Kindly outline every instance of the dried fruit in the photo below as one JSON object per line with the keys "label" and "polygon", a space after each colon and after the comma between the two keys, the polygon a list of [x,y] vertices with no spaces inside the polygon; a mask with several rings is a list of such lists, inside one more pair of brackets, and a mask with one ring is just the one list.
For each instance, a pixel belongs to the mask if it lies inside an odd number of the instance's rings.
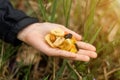
{"label": "dried fruit", "polygon": [[63,38],[67,39],[71,39],[72,38],[72,34],[70,33],[67,34],[63,36],[65,37]]}
{"label": "dried fruit", "polygon": [[53,44],[55,47],[58,47],[64,42],[65,38],[63,37],[58,37]]}
{"label": "dried fruit", "polygon": [[59,48],[60,49],[69,51],[73,53],[76,53],[79,49],[76,43],[76,39],[74,37],[71,33],[66,33],[62,30],[59,28],[51,30],[51,32],[45,36],[45,39],[48,44],[52,47],[55,48]]}
{"label": "dried fruit", "polygon": [[58,28],[51,30],[51,34],[55,35],[56,36],[64,36],[64,31],[59,28]]}
{"label": "dried fruit", "polygon": [[60,49],[69,51],[71,49],[72,45],[72,43],[70,39],[65,39],[63,43],[63,45],[62,43],[59,47]]}
{"label": "dried fruit", "polygon": [[55,47],[50,39],[50,34],[47,34],[45,37],[46,42],[52,47]]}
{"label": "dried fruit", "polygon": [[70,51],[71,52],[75,53],[79,50],[77,50],[75,45],[73,45]]}
{"label": "dried fruit", "polygon": [[77,50],[78,52],[79,49],[76,43],[75,44],[74,43],[75,47]]}
{"label": "dried fruit", "polygon": [[56,40],[56,36],[52,34],[50,34],[50,38],[51,42],[54,42]]}

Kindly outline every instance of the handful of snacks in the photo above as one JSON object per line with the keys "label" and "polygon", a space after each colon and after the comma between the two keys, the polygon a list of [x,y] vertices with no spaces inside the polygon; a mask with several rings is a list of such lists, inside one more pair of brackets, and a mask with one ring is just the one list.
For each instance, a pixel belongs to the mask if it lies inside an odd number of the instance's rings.
{"label": "handful of snacks", "polygon": [[51,30],[50,33],[45,36],[45,39],[48,44],[52,47],[55,48],[59,48],[60,49],[69,51],[75,53],[78,51],[78,46],[77,48],[76,40],[71,33],[66,33],[62,30],[59,28],[58,28]]}

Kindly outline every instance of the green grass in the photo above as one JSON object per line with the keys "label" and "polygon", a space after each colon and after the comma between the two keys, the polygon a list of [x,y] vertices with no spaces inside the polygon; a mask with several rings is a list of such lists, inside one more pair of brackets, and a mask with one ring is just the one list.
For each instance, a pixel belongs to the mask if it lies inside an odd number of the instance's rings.
{"label": "green grass", "polygon": [[69,24],[70,12],[72,4],[72,0],[67,1],[69,0],[62,0],[63,2],[63,10],[65,18],[65,26],[68,27],[69,27]]}
{"label": "green grass", "polygon": [[[88,38],[88,37],[91,31],[90,30],[91,26],[93,26],[94,20],[95,8],[96,10],[97,2],[99,0],[91,0],[90,9],[88,16],[85,21],[84,28],[84,41],[89,39]],[[88,6],[87,4],[86,6]],[[93,36],[94,36],[94,35],[93,34]]]}
{"label": "green grass", "polygon": [[48,20],[47,17],[45,8],[42,2],[42,0],[38,0],[39,8],[40,13],[41,12],[43,19],[43,20],[47,21]]}

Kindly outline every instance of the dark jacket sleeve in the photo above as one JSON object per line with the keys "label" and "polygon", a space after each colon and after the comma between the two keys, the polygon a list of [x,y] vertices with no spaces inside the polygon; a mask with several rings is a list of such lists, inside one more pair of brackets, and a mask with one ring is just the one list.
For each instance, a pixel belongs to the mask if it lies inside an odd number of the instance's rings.
{"label": "dark jacket sleeve", "polygon": [[17,37],[17,33],[28,25],[30,25],[30,24],[38,22],[38,19],[27,16],[26,14],[21,11],[14,9],[10,3],[9,0],[0,0],[0,39],[4,40],[6,42],[10,43],[14,45],[17,45],[21,43],[22,42],[18,40]]}

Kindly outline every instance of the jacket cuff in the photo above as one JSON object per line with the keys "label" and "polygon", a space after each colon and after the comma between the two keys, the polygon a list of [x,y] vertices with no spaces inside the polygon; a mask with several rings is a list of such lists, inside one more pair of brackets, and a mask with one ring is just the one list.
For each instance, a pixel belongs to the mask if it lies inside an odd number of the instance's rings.
{"label": "jacket cuff", "polygon": [[7,35],[5,40],[7,41],[5,42],[8,42],[14,45],[15,46],[19,45],[19,43],[20,45],[22,41],[18,40],[17,37],[18,32],[20,31],[29,25],[35,23],[39,22],[38,19],[29,17],[27,18],[25,18],[20,21],[14,25],[16,26],[10,30]]}

